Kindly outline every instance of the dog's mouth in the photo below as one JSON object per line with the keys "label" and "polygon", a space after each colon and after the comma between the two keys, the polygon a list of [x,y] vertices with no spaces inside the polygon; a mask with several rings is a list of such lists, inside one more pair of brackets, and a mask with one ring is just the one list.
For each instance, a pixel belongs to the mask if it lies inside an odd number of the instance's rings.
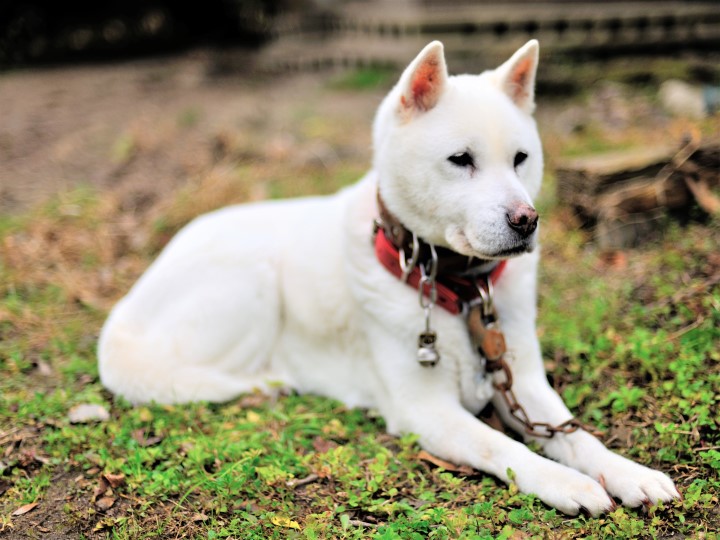
{"label": "dog's mouth", "polygon": [[535,240],[534,235],[522,240],[513,243],[509,242],[505,245],[500,246],[496,249],[484,249],[473,244],[463,230],[456,229],[447,239],[450,246],[453,250],[464,255],[482,259],[494,260],[510,258],[531,252],[535,249]]}
{"label": "dog's mouth", "polygon": [[491,258],[507,258],[531,252],[535,249],[535,243],[531,241],[526,241],[512,247],[503,249],[495,253]]}

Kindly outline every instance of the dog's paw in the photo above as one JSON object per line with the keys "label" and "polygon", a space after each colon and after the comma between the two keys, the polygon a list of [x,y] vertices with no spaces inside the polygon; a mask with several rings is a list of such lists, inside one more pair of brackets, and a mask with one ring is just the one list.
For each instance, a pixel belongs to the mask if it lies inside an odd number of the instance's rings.
{"label": "dog's paw", "polygon": [[517,480],[518,486],[521,491],[535,494],[545,503],[569,515],[576,515],[582,512],[594,516],[611,511],[616,507],[615,503],[600,483],[585,475],[574,470],[556,463],[547,461],[542,471],[538,471],[525,481]]}
{"label": "dog's paw", "polygon": [[663,473],[624,459],[621,463],[615,464],[601,476],[601,481],[605,486],[608,492],[621,500],[623,505],[630,507],[647,506],[661,502],[665,502],[675,499],[679,499],[681,496],[671,479]]}

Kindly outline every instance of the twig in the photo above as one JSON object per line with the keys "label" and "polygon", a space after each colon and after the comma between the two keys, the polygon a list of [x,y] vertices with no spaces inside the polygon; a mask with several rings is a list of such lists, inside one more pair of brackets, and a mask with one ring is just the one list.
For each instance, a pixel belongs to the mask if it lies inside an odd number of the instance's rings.
{"label": "twig", "polygon": [[286,482],[287,486],[294,489],[301,486],[309,484],[318,480],[319,476],[313,473],[302,479],[293,479]]}
{"label": "twig", "polygon": [[685,143],[672,158],[669,163],[664,166],[657,174],[655,179],[659,181],[658,184],[663,182],[670,178],[674,172],[675,172],[696,152],[700,145],[701,136],[697,130],[694,130],[687,134]]}
{"label": "twig", "polygon": [[715,273],[702,282],[688,289],[679,291],[671,297],[660,300],[647,305],[644,309],[648,310],[652,310],[660,308],[672,303],[678,303],[687,298],[691,297],[699,292],[705,291],[716,284],[720,283],[720,273]]}
{"label": "twig", "polygon": [[693,195],[696,201],[701,208],[709,214],[714,215],[720,215],[720,197],[719,197],[712,193],[706,179],[702,178],[696,180],[686,176],[684,179],[687,186]]}
{"label": "twig", "polygon": [[705,322],[705,317],[700,316],[697,320],[690,324],[680,329],[668,336],[668,340],[672,341],[678,338],[688,332],[696,328]]}
{"label": "twig", "polygon": [[356,526],[373,527],[373,528],[377,526],[376,524],[371,523],[360,520],[354,519],[352,519],[347,522],[351,525]]}

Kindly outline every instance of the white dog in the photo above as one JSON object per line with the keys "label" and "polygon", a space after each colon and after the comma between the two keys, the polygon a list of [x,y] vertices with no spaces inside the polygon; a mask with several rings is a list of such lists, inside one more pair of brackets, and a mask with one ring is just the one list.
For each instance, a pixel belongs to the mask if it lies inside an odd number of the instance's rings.
{"label": "white dog", "polygon": [[[539,45],[533,39],[497,69],[477,75],[448,76],[441,42],[430,43],[413,61],[381,105],[374,124],[374,164],[363,180],[333,196],[229,207],[198,218],[179,233],[107,319],[99,344],[99,370],[104,385],[133,402],[177,403],[198,400],[225,401],[257,388],[269,391],[278,383],[306,392],[331,396],[351,406],[378,408],[392,433],[413,432],[425,449],[441,458],[488,472],[570,515],[584,510],[595,516],[614,507],[613,495],[631,507],[680,497],[672,481],[665,475],[618,456],[573,423],[571,414],[547,382],[536,333],[537,214],[532,206],[542,177],[542,149],[532,114]],[[509,425],[539,443],[549,460],[478,420],[475,415],[491,400]]]}

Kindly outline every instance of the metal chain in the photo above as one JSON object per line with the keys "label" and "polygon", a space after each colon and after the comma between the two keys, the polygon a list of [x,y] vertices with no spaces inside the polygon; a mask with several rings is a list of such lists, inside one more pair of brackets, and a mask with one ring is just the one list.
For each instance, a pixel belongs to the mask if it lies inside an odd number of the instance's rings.
{"label": "metal chain", "polygon": [[[541,438],[551,438],[557,433],[572,433],[583,427],[578,420],[572,418],[558,425],[554,425],[544,422],[533,422],[528,415],[526,410],[519,402],[515,393],[512,388],[513,384],[513,376],[509,365],[506,359],[507,353],[504,347],[504,338],[502,352],[495,358],[489,358],[480,347],[478,351],[486,360],[486,371],[490,373],[502,371],[505,378],[504,381],[493,383],[494,388],[498,391],[506,403],[509,414],[523,426],[526,434]],[[493,301],[493,292],[490,279],[481,283],[479,279],[476,284],[479,294],[481,324],[488,326],[492,325],[497,331],[497,316]]]}
{"label": "metal chain", "polygon": [[510,415],[523,425],[526,434],[537,437],[544,438],[551,438],[557,433],[563,433],[567,434],[572,433],[583,427],[577,419],[573,418],[558,425],[554,425],[543,422],[535,422],[531,421],[524,407],[520,404],[512,387],[513,382],[512,373],[508,364],[503,356],[497,361],[492,363],[488,362],[486,368],[488,372],[502,371],[505,377],[505,381],[501,382],[495,382],[493,385],[503,398],[507,405]]}

